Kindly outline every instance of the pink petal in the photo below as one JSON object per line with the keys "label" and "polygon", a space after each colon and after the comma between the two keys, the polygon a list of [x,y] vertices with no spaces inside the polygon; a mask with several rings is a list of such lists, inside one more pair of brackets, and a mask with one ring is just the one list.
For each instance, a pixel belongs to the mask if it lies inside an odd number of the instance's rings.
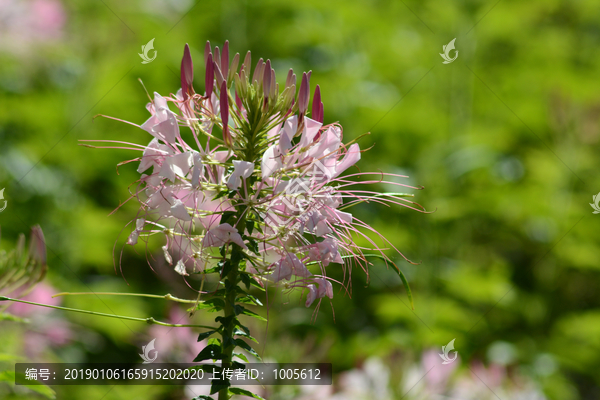
{"label": "pink petal", "polygon": [[333,178],[337,177],[342,173],[348,168],[352,166],[361,159],[361,155],[359,145],[355,143],[351,145],[349,149],[341,162],[337,164]]}
{"label": "pink petal", "polygon": [[309,291],[307,295],[307,297],[305,305],[306,307],[310,307],[314,301],[317,297],[315,285],[311,284],[307,286],[307,287]]}

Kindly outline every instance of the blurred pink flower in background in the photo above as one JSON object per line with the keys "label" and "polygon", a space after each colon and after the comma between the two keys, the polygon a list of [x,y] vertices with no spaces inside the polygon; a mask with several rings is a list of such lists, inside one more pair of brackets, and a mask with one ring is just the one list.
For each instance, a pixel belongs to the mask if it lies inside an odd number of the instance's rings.
{"label": "blurred pink flower in background", "polygon": [[[25,353],[31,360],[38,360],[49,347],[58,347],[66,345],[74,338],[74,334],[68,322],[60,317],[61,314],[57,313],[50,308],[21,303],[13,303],[8,307],[7,311],[12,314],[23,318],[27,317],[31,322],[23,336],[23,344]],[[61,304],[61,298],[52,298],[53,294],[57,293],[57,290],[48,284],[41,282],[30,293],[24,296],[16,296],[22,300],[56,306]]]}
{"label": "blurred pink flower in background", "polygon": [[[22,300],[56,306],[61,302],[60,298],[51,298],[58,291],[47,284],[42,282],[37,285],[30,293],[22,297],[14,296]],[[32,315],[43,315],[52,312],[51,308],[37,306],[21,303],[15,303],[17,302],[11,304],[7,310],[10,313],[20,317],[28,317]]]}
{"label": "blurred pink flower in background", "polygon": [[7,50],[14,53],[22,53],[29,49],[31,45],[37,42],[46,42],[58,39],[63,36],[63,29],[65,25],[67,17],[63,4],[58,0],[0,0],[0,35],[3,39],[0,43],[0,50]]}
{"label": "blurred pink flower in background", "polygon": [[23,338],[24,352],[31,361],[38,361],[45,351],[50,347],[60,347],[69,343],[74,338],[74,334],[68,322],[62,319],[56,318],[45,318],[40,322],[36,322],[35,331],[31,330],[26,331]]}
{"label": "blurred pink flower in background", "polygon": [[432,393],[439,393],[443,391],[447,385],[449,379],[453,372],[460,363],[457,355],[457,360],[448,364],[443,364],[438,351],[434,349],[426,350],[422,355],[421,362],[424,371],[429,371],[425,377],[428,389]]}

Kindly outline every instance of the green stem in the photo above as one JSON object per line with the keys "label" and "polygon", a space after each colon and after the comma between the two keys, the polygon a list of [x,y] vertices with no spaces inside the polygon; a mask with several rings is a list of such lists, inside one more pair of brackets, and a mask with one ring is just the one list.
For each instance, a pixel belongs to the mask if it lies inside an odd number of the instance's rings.
{"label": "green stem", "polygon": [[[233,352],[236,346],[233,332],[235,328],[236,324],[234,320],[236,316],[235,307],[237,292],[237,288],[239,281],[239,265],[242,258],[238,255],[243,250],[237,245],[233,243],[230,261],[232,263],[231,268],[225,280],[225,285],[226,291],[225,300],[224,315],[226,323],[223,327],[221,348],[222,354],[222,368],[232,368]],[[226,388],[219,391],[218,400],[229,400],[228,388]]]}
{"label": "green stem", "polygon": [[85,310],[50,305],[26,301],[24,300],[15,299],[4,296],[0,296],[0,301],[10,301],[56,309],[81,313],[106,317],[143,322],[164,326],[175,327],[199,327],[214,330],[218,328],[210,326],[191,324],[173,324],[155,320],[153,317],[145,318],[122,316],[114,314],[109,314]]}
{"label": "green stem", "polygon": [[107,292],[62,292],[56,294],[52,296],[52,298],[61,296],[72,295],[111,295],[130,296],[145,297],[163,299],[169,300],[181,303],[191,304],[202,303],[198,300],[183,299],[175,297],[170,294],[162,295],[145,294],[131,293]]}

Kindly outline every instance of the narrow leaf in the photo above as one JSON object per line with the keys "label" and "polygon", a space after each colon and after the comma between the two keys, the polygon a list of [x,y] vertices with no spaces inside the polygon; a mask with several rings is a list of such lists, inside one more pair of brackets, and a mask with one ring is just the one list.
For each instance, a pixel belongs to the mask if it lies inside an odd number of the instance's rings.
{"label": "narrow leaf", "polygon": [[221,359],[222,357],[221,349],[219,345],[213,344],[205,347],[196,357],[193,361],[196,362],[202,361],[210,359],[214,360]]}
{"label": "narrow leaf", "polygon": [[252,397],[256,399],[262,400],[266,400],[264,398],[256,394],[244,389],[238,388],[231,388],[230,387],[229,392],[235,395],[242,395]]}

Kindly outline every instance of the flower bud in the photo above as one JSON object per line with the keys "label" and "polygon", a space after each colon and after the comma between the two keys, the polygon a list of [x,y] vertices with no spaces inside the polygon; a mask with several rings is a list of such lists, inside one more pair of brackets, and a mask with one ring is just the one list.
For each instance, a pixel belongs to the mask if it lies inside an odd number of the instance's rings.
{"label": "flower bud", "polygon": [[239,77],[236,73],[237,78],[238,76],[238,81],[236,81],[236,90],[240,93],[241,97],[246,97],[248,92],[248,81],[247,74],[245,69],[242,69],[239,74]]}
{"label": "flower bud", "polygon": [[[235,73],[234,78],[236,97],[238,94],[243,97],[247,96],[246,95],[244,84],[239,74]],[[243,74],[243,69],[241,73]]]}
{"label": "flower bud", "polygon": [[[236,90],[235,95],[235,99],[236,105],[240,111],[243,109],[243,106],[241,98],[238,96],[238,92]],[[236,76],[237,78],[237,75]]]}
{"label": "flower bud", "polygon": [[272,68],[271,71],[271,87],[269,96],[271,101],[275,102],[279,93],[279,88],[277,83],[276,82],[276,77],[275,72]]}
{"label": "flower bud", "polygon": [[234,81],[234,76],[237,72],[239,63],[240,57],[239,53],[236,53],[231,64],[228,75],[227,79],[230,84]]}
{"label": "flower bud", "polygon": [[252,79],[252,82],[257,82],[259,87],[262,82],[262,76],[264,69],[264,65],[265,65],[262,58],[260,58],[255,69]]}
{"label": "flower bud", "polygon": [[221,58],[220,51],[219,47],[217,45],[214,50],[213,57],[213,61],[220,65]]}
{"label": "flower bud", "polygon": [[205,65],[207,65],[209,55],[212,54],[212,50],[209,41],[207,41],[205,45],[204,56]]}
{"label": "flower bud", "polygon": [[34,260],[41,265],[45,267],[47,263],[47,256],[45,240],[41,227],[38,224],[31,229],[30,240],[29,255],[30,259]]}
{"label": "flower bud", "polygon": [[186,100],[193,92],[192,81],[193,83],[193,65],[191,56],[188,44],[186,44],[184,49],[184,53],[181,64],[181,84],[183,99]]}
{"label": "flower bud", "polygon": [[226,81],[225,80],[218,64],[215,60],[213,63],[215,74],[215,79],[216,77],[218,87],[221,87],[222,83]]}
{"label": "flower bud", "polygon": [[321,86],[317,85],[314,93],[313,100],[311,117],[315,120],[321,122],[323,121],[320,117],[321,101],[320,87]]}
{"label": "flower bud", "polygon": [[324,121],[324,104],[325,103],[321,102],[319,115],[320,119],[319,122],[323,123]]}
{"label": "flower bud", "polygon": [[271,87],[271,64],[270,60],[267,60],[267,61],[264,68],[263,77],[263,88],[265,100],[269,98]]}
{"label": "flower bud", "polygon": [[251,53],[252,52],[248,51],[245,57],[242,67],[242,69],[246,70],[246,75],[249,76],[251,68]]}
{"label": "flower bud", "polygon": [[214,65],[212,53],[209,53],[208,56],[206,64],[205,82],[206,94],[207,98],[210,99],[213,91],[214,85],[214,70],[213,63]]}
{"label": "flower bud", "polygon": [[296,77],[294,73],[293,74],[293,69],[290,68],[289,72],[288,70],[288,74],[286,80],[286,88],[296,84]]}
{"label": "flower bud", "polygon": [[228,95],[227,86],[224,80],[221,85],[220,92],[220,108],[221,118],[223,126],[223,139],[228,147],[230,147],[234,144],[230,134],[228,124],[229,112]]}
{"label": "flower bud", "polygon": [[299,112],[303,115],[305,115],[307,110],[309,101],[310,93],[309,79],[307,74],[303,72],[302,80],[299,91],[298,96],[298,102]]}
{"label": "flower bud", "polygon": [[229,44],[228,40],[227,40],[224,45],[223,50],[221,57],[220,64],[220,68],[222,72],[224,78],[228,78],[229,68]]}

